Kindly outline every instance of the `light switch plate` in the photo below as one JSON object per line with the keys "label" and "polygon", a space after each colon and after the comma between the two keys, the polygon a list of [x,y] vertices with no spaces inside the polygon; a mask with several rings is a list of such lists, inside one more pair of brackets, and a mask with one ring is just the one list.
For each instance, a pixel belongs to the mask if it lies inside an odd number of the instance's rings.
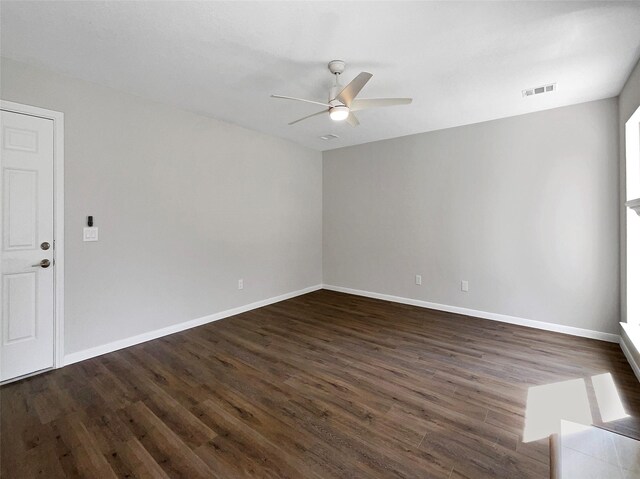
{"label": "light switch plate", "polygon": [[98,241],[98,228],[96,227],[87,227],[83,228],[83,241],[87,242],[88,241]]}

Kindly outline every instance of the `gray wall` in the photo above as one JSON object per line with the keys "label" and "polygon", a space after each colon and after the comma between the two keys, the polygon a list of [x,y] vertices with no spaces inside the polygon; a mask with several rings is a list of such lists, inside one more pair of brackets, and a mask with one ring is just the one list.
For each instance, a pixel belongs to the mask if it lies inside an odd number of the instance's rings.
{"label": "gray wall", "polygon": [[[394,139],[325,152],[323,156],[323,263],[325,284],[340,286],[616,334],[620,317],[618,183],[618,114],[616,98],[483,123]],[[460,280],[469,280],[470,292],[461,292]],[[414,284],[415,274],[422,274],[422,287]]]}
{"label": "gray wall", "polygon": [[628,120],[640,105],[640,60],[633,69],[618,98],[619,116],[620,164],[620,201],[619,205],[621,230],[620,234],[621,248],[621,292],[622,314],[622,321],[626,321],[626,298],[627,294],[626,281],[627,272],[626,268],[627,236],[626,222],[628,217],[633,216],[633,213],[629,211],[624,204],[627,199],[626,190],[626,186],[625,125]]}
{"label": "gray wall", "polygon": [[[616,98],[549,111],[331,151],[321,155],[285,141],[2,58],[0,97],[66,113],[66,311],[65,352],[71,353],[313,285],[324,283],[617,334],[620,315],[618,185],[618,123],[640,103],[640,74],[637,66],[620,98],[620,118]],[[82,243],[81,232],[87,214],[93,214],[100,229],[99,243]],[[459,291],[462,279],[470,281],[469,293]],[[423,275],[423,286],[414,285],[414,274]],[[245,290],[237,291],[237,279],[245,279]]]}
{"label": "gray wall", "polygon": [[[1,98],[65,113],[65,197],[66,284],[65,353],[71,353],[321,283],[322,191],[322,155],[286,141],[131,96],[110,89],[2,59]],[[100,242],[90,244],[81,241],[85,217],[92,213],[100,230]],[[245,290],[237,290],[237,279],[244,278]]]}

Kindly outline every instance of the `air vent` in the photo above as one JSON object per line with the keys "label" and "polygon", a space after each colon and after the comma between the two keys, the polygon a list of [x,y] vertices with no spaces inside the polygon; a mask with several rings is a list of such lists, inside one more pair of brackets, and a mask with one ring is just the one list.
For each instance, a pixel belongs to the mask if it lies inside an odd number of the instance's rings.
{"label": "air vent", "polygon": [[525,97],[537,95],[556,91],[557,87],[555,82],[551,84],[545,85],[533,88],[529,88],[522,91],[522,96]]}
{"label": "air vent", "polygon": [[331,140],[339,138],[337,135],[333,134],[329,134],[325,135],[318,137],[323,140]]}

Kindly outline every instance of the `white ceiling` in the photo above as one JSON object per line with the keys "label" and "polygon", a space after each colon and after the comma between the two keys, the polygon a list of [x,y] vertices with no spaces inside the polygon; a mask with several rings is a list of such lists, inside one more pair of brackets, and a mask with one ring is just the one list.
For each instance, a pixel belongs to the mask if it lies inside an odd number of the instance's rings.
{"label": "white ceiling", "polygon": [[[505,117],[618,95],[640,52],[640,2],[163,2],[1,2],[1,55],[40,66],[285,138],[315,149],[322,150]],[[356,129],[322,116],[288,127],[288,122],[319,110],[316,106],[272,99],[270,93],[325,100],[332,80],[325,63],[335,58],[347,61],[343,84],[363,70],[375,74],[360,97],[413,96],[413,105],[357,113],[362,124]],[[558,92],[522,99],[521,89],[557,82]],[[341,137],[329,142],[318,139],[327,132]]]}

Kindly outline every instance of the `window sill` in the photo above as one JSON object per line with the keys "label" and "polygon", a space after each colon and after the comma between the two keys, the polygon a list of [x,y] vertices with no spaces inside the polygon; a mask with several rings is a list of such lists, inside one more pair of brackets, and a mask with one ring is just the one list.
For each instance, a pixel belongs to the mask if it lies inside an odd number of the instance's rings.
{"label": "window sill", "polygon": [[638,380],[640,381],[640,325],[625,323],[620,323],[622,329],[621,340],[620,344],[623,351]]}

